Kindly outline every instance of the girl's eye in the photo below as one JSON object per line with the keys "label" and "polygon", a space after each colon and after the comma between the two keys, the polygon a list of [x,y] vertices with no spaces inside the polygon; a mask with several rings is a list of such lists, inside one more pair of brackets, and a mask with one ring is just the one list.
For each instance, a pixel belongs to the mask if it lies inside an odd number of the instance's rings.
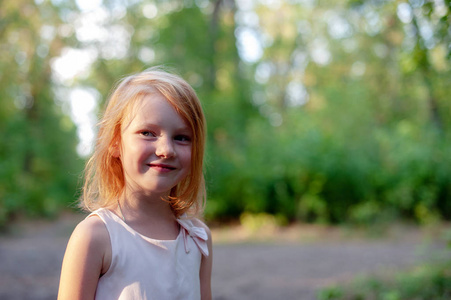
{"label": "girl's eye", "polygon": [[185,135],[178,135],[174,138],[176,141],[185,142],[190,142],[191,140],[191,138],[189,136]]}
{"label": "girl's eye", "polygon": [[156,136],[153,132],[149,131],[144,131],[140,132],[141,135],[147,137],[154,137]]}

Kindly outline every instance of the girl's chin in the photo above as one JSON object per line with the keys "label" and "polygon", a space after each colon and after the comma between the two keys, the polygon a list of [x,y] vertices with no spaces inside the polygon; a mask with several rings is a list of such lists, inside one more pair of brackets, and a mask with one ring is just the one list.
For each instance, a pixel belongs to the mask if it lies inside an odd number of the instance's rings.
{"label": "girl's chin", "polygon": [[136,182],[136,181],[131,184],[127,184],[127,192],[141,194],[147,196],[169,196],[170,192],[177,184],[181,180],[170,178],[172,179],[166,178],[154,178],[146,180],[140,182]]}
{"label": "girl's chin", "polygon": [[136,192],[141,193],[148,196],[158,196],[160,197],[169,196],[170,193],[172,189],[175,185],[161,185],[157,186],[153,186],[149,187],[149,186],[139,188]]}

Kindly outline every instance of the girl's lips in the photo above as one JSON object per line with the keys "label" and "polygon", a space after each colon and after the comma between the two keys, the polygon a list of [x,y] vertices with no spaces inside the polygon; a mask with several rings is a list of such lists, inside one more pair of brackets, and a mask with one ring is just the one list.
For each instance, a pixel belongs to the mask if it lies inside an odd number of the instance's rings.
{"label": "girl's lips", "polygon": [[170,165],[162,164],[148,164],[148,166],[155,170],[157,170],[161,172],[168,172],[176,169],[176,168]]}

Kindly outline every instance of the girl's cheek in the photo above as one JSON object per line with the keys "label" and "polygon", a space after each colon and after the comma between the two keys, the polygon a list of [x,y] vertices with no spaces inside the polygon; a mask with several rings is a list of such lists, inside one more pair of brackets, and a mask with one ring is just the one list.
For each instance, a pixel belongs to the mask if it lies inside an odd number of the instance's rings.
{"label": "girl's cheek", "polygon": [[154,150],[153,143],[144,140],[140,140],[135,144],[136,148],[137,151],[146,152],[152,151]]}

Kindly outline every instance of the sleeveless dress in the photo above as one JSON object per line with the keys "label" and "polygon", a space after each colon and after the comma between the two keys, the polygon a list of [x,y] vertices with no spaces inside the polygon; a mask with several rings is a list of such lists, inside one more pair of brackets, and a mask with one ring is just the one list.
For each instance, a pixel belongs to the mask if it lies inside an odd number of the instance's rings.
{"label": "sleeveless dress", "polygon": [[101,208],[90,214],[99,216],[106,226],[111,240],[112,254],[111,264],[108,271],[99,279],[95,300],[110,300],[114,299],[127,300],[138,300],[161,299],[167,300],[176,299],[200,299],[200,283],[199,274],[202,255],[208,256],[208,249],[206,241],[208,237],[204,228],[195,227],[191,221],[183,217],[177,220],[180,225],[180,232],[175,240],[156,240],[142,235],[130,227],[119,217],[109,210]]}

